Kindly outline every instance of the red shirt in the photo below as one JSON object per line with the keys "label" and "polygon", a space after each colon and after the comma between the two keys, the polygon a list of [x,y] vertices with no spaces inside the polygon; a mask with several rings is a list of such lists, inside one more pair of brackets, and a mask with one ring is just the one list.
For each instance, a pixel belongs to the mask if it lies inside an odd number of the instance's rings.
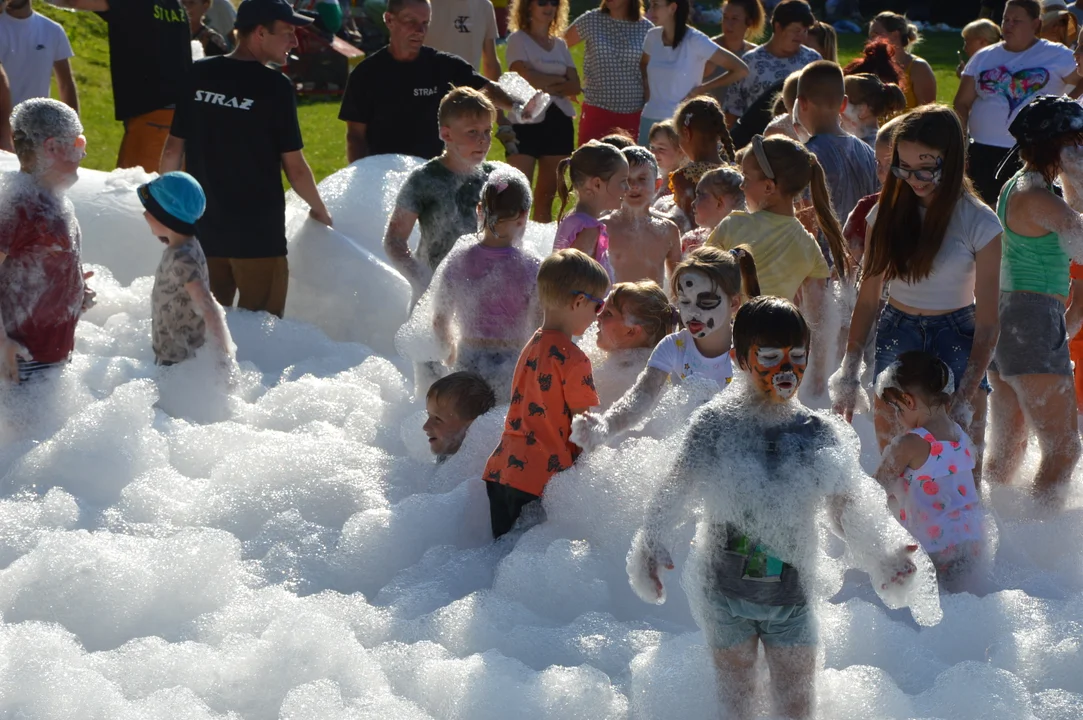
{"label": "red shirt", "polygon": [[13,185],[0,204],[10,203],[7,208],[0,207],[0,251],[8,256],[0,266],[0,306],[6,334],[27,348],[35,362],[52,363],[66,360],[73,350],[75,328],[81,313],[85,289],[80,258],[80,230],[70,202],[38,187],[17,175],[6,180]]}

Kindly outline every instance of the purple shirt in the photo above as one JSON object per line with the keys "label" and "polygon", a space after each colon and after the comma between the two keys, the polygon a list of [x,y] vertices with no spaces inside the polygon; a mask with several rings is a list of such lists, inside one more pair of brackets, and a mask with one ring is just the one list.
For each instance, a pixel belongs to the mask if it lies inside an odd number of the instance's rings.
{"label": "purple shirt", "polygon": [[515,247],[497,248],[475,242],[464,250],[449,255],[441,267],[438,301],[459,326],[461,339],[488,339],[521,342],[536,328],[528,326],[533,318],[531,306],[536,297],[536,283],[539,260]]}
{"label": "purple shirt", "polygon": [[595,248],[593,258],[603,266],[612,282],[615,274],[610,263],[608,251],[609,241],[606,225],[599,220],[583,212],[575,212],[565,217],[558,226],[553,248],[554,252],[571,247],[573,242],[584,229],[599,228],[599,236]]}

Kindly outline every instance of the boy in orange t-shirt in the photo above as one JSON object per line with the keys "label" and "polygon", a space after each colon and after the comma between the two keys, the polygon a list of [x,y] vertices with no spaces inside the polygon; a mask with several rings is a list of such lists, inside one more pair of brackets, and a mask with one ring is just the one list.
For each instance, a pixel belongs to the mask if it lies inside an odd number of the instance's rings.
{"label": "boy in orange t-shirt", "polygon": [[581,336],[594,321],[603,304],[609,280],[604,268],[592,258],[578,250],[568,249],[556,252],[541,263],[537,277],[538,295],[544,311],[543,323],[521,353],[513,376],[511,401],[501,441],[488,460],[483,477],[487,484],[493,534],[495,539],[511,530],[525,505],[539,499],[550,477],[572,465],[581,450],[570,441],[571,417],[599,404],[588,357],[572,342],[572,336]]}

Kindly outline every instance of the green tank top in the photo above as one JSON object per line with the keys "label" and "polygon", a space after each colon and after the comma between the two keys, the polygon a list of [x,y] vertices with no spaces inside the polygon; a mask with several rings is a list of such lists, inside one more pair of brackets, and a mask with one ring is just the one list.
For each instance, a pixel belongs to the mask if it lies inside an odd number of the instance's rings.
{"label": "green tank top", "polygon": [[1070,284],[1070,259],[1061,246],[1057,232],[1038,237],[1022,236],[1009,229],[1006,220],[1006,213],[1008,198],[1022,175],[1020,170],[1002,189],[996,211],[1003,228],[1000,291],[1021,291],[1068,296]]}

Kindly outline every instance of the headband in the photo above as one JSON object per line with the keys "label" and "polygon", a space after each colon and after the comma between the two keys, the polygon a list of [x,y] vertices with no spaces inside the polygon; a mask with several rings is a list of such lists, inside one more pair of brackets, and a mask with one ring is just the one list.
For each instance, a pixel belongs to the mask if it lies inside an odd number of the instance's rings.
{"label": "headband", "polygon": [[768,160],[763,147],[763,135],[755,135],[752,140],[752,147],[757,160],[763,172],[768,179],[775,180],[775,173]]}

